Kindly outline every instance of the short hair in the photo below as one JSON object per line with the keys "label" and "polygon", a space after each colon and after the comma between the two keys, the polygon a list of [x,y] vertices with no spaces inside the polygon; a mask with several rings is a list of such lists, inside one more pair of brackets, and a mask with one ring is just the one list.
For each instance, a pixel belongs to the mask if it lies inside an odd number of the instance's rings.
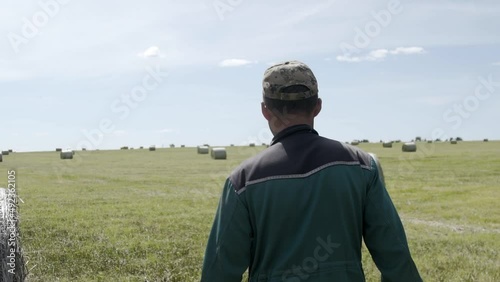
{"label": "short hair", "polygon": [[[283,100],[275,99],[264,97],[264,103],[268,109],[274,112],[277,112],[282,115],[291,114],[311,114],[315,107],[317,103],[318,99],[318,95],[315,95],[308,98],[300,100]],[[303,85],[295,85],[284,88],[280,92],[287,93],[297,93],[309,91],[309,88]]]}

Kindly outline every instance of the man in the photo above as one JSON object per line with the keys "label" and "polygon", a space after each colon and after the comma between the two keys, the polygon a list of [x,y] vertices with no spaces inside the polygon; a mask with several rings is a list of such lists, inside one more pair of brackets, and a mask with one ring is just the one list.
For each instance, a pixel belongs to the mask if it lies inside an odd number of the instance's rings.
{"label": "man", "polygon": [[382,276],[382,281],[422,281],[411,257],[402,223],[380,177],[376,162],[370,155],[352,146],[321,137],[313,128],[315,118],[321,110],[322,103],[318,96],[318,88],[316,78],[308,66],[298,61],[290,61],[275,65],[267,69],[264,75],[262,112],[274,136],[270,147],[254,157],[246,161],[230,175],[225,184],[209,239],[204,260],[201,281],[226,282],[241,281],[244,270],[249,269],[249,281],[365,281],[361,261],[361,247],[363,238]]}

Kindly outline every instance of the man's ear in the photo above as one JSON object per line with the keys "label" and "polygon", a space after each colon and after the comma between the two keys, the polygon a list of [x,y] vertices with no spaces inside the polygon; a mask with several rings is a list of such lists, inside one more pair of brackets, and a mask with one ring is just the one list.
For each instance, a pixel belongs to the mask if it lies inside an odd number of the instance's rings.
{"label": "man's ear", "polygon": [[313,117],[315,117],[321,112],[322,106],[322,102],[321,98],[318,98],[317,103],[313,111]]}
{"label": "man's ear", "polygon": [[272,117],[273,119],[273,115],[272,113],[266,106],[264,102],[261,102],[261,108],[262,114],[266,120],[271,121]]}

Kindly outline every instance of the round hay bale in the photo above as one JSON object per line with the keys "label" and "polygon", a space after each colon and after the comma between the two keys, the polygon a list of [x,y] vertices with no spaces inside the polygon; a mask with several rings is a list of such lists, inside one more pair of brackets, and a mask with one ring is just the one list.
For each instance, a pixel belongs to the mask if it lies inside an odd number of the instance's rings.
{"label": "round hay bale", "polygon": [[3,158],[1,154],[0,155],[0,162],[3,162]]}
{"label": "round hay bale", "polygon": [[119,149],[123,150],[128,150],[129,149],[128,146],[124,146]]}
{"label": "round hay bale", "polygon": [[488,142],[490,140],[486,139],[483,139],[483,142]]}
{"label": "round hay bale", "polygon": [[62,151],[60,154],[60,158],[63,159],[73,159],[74,153],[73,151]]}
{"label": "round hay bale", "polygon": [[457,140],[451,140],[450,143],[453,144],[457,144],[458,143]]}
{"label": "round hay bale", "polygon": [[56,148],[55,151],[57,152],[61,152],[62,150],[62,148]]}
{"label": "round hay bale", "polygon": [[255,143],[250,143],[249,146],[251,147],[255,147]]}
{"label": "round hay bale", "polygon": [[415,142],[406,142],[408,143],[404,143],[402,147],[402,151],[405,152],[415,152],[417,151],[417,147]]}
{"label": "round hay bale", "polygon": [[216,160],[220,159],[224,159],[224,161],[227,157],[226,149],[224,148],[212,148],[211,151],[211,157]]}
{"label": "round hay bale", "polygon": [[392,142],[383,142],[383,148],[392,148]]}
{"label": "round hay bale", "polygon": [[382,167],[380,162],[376,154],[372,153],[368,153],[373,159],[375,162],[377,166],[377,168],[379,172],[379,177],[384,185],[385,185],[385,179]]}
{"label": "round hay bale", "polygon": [[185,145],[182,145],[179,147],[184,148],[185,148]]}
{"label": "round hay bale", "polygon": [[197,153],[200,154],[208,154],[209,152],[209,147],[207,146],[198,146],[197,149]]}
{"label": "round hay bale", "polygon": [[156,151],[156,147],[154,146],[150,146],[149,149],[149,151]]}
{"label": "round hay bale", "polygon": [[170,148],[175,148],[175,144],[170,144]]}
{"label": "round hay bale", "polygon": [[427,143],[433,143],[433,141],[432,140],[428,140]]}
{"label": "round hay bale", "polygon": [[12,189],[0,188],[0,281],[10,282],[25,281],[25,277],[27,276],[27,271],[23,255],[21,244],[21,236],[19,228],[18,203],[17,195],[14,188],[8,187]]}
{"label": "round hay bale", "polygon": [[8,150],[10,154],[11,153],[14,151],[11,149]]}
{"label": "round hay bale", "polygon": [[353,142],[352,140],[350,144],[353,145],[359,145],[360,141],[359,143],[359,140],[353,140]]}
{"label": "round hay bale", "polygon": [[4,155],[9,155],[9,151],[2,151],[1,154]]}

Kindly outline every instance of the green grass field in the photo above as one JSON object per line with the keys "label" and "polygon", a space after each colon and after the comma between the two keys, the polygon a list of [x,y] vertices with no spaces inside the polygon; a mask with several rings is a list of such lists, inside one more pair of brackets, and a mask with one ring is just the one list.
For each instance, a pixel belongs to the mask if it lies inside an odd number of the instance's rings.
{"label": "green grass field", "polygon": [[[199,281],[205,245],[223,183],[232,169],[245,159],[266,148],[263,147],[227,147],[228,160],[213,160],[207,155],[198,155],[195,148],[159,149],[153,153],[147,150],[78,151],[73,160],[60,160],[57,152],[15,153],[5,156],[0,166],[0,186],[6,187],[8,169],[17,169],[17,192],[23,201],[20,206],[22,240],[30,271],[28,281]],[[401,153],[401,144],[394,144],[394,148],[382,148],[381,144],[360,144],[360,148],[378,155],[382,163],[389,192],[402,218],[414,259],[425,281],[500,281],[500,142],[461,142],[456,145],[445,143],[430,144],[420,143],[418,153]],[[379,281],[379,274],[364,248],[364,266],[368,281]]]}

